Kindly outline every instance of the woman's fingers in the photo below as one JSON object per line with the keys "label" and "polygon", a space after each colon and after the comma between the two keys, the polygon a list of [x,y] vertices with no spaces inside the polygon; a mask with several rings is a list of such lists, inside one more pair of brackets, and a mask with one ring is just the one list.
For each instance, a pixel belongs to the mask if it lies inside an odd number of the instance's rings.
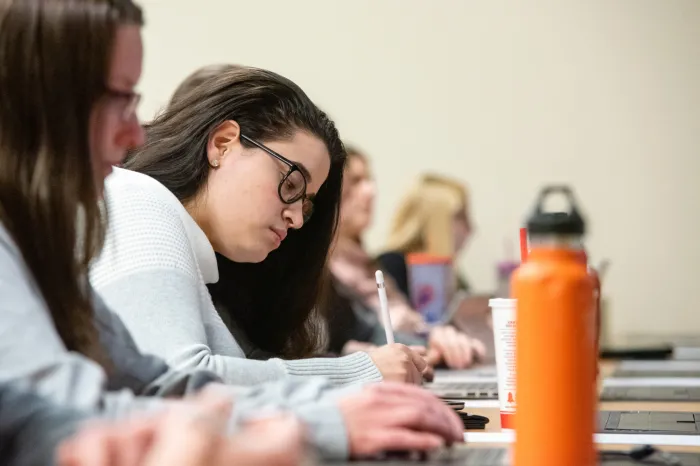
{"label": "woman's fingers", "polygon": [[379,429],[372,437],[372,445],[368,448],[367,454],[374,455],[389,451],[428,451],[435,450],[445,445],[443,438],[434,434],[422,432],[416,432],[409,429],[395,428],[389,428],[387,429]]}
{"label": "woman's fingers", "polygon": [[88,427],[72,438],[63,443],[58,449],[57,456],[59,466],[114,466],[113,454],[114,440],[112,431],[109,427],[95,424]]}

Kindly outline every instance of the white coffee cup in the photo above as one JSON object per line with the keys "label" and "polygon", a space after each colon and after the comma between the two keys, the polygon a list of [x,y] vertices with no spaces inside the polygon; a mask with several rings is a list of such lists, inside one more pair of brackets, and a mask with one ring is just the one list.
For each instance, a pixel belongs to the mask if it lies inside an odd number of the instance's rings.
{"label": "white coffee cup", "polygon": [[516,407],[516,299],[490,299],[489,304],[492,310],[492,316],[494,335],[496,362],[498,377],[498,387],[501,429],[514,430],[514,419]]}

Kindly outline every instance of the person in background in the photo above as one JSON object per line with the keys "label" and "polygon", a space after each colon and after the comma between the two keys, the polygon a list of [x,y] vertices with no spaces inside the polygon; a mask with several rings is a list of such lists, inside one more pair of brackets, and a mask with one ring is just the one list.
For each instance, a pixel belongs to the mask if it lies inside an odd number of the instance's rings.
{"label": "person in background", "polygon": [[[378,260],[384,270],[392,277],[404,296],[410,296],[407,261],[407,255],[413,253],[424,253],[434,256],[449,257],[454,266],[473,233],[473,225],[470,213],[467,190],[464,184],[454,179],[436,174],[424,174],[400,203],[393,220],[385,252],[378,256]],[[489,320],[488,295],[472,294],[466,278],[453,266],[454,284],[455,293],[450,307],[456,309],[452,323],[487,342],[487,352],[492,354],[492,337]]]}
{"label": "person in background", "polygon": [[[472,224],[467,203],[467,191],[463,184],[449,178],[433,174],[426,174],[421,177],[417,184],[401,201],[392,224],[385,252],[378,257],[383,269],[389,273],[403,294],[409,297],[408,272],[406,262],[406,255],[412,253],[422,253],[451,258],[454,262],[472,235]],[[469,284],[460,274],[456,274],[458,290],[469,291]]]}
{"label": "person in background", "polygon": [[[364,249],[362,237],[372,221],[375,192],[375,187],[366,157],[355,148],[347,148],[348,160],[345,168],[338,233],[332,252],[330,263],[334,285],[330,308],[327,314],[331,350],[346,353],[367,348],[368,344],[379,344],[384,341],[383,327],[378,318],[379,304],[374,271],[381,267]],[[433,366],[445,362],[450,368],[465,368],[483,356],[483,344],[459,332],[453,326],[437,326],[428,330],[421,316],[411,307],[406,298],[389,278],[386,282],[392,326],[399,331],[395,337],[408,344],[428,346],[428,360]],[[427,332],[427,339],[420,336],[421,330]]]}
{"label": "person in background", "polygon": [[[32,392],[60,408],[79,411],[80,417],[118,419],[142,413],[157,413],[188,403],[182,396],[215,390],[235,401],[226,429],[239,429],[264,411],[268,416],[293,415],[303,424],[309,445],[325,459],[372,455],[388,449],[430,449],[462,439],[461,422],[448,408],[416,386],[386,383],[330,390],[326,381],[283,381],[245,388],[225,386],[215,374],[202,370],[178,371],[157,358],[141,354],[120,320],[93,291],[88,280],[89,265],[100,250],[106,225],[99,201],[104,189],[104,180],[129,149],[142,144],[145,137],[135,112],[139,97],[135,90],[142,69],[141,10],[129,0],[6,0],[0,3],[0,100],[0,332],[0,384],[15,384],[18,390]],[[1,406],[0,425],[9,420],[1,441],[11,441],[24,424],[13,423],[13,410]],[[12,463],[12,458],[2,454],[3,463]],[[32,441],[21,448],[37,448]]]}
{"label": "person in background", "polygon": [[[326,258],[336,224],[345,152],[334,124],[297,85],[274,72],[237,65],[192,89],[146,126],[147,143],[130,154],[123,165],[106,181],[107,203],[111,219],[104,250],[91,269],[91,281],[102,298],[122,318],[142,350],[161,357],[180,369],[204,368],[213,371],[228,384],[247,385],[290,377],[326,377],[336,385],[386,380],[419,383],[426,365],[421,356],[403,345],[396,344],[339,358],[308,358],[317,351],[320,334],[316,310],[323,286]],[[225,294],[229,321],[228,329],[214,306],[206,285],[219,282],[212,294]],[[251,351],[258,348],[278,356],[263,361],[247,358]],[[223,268],[217,263],[215,251],[229,259]]]}

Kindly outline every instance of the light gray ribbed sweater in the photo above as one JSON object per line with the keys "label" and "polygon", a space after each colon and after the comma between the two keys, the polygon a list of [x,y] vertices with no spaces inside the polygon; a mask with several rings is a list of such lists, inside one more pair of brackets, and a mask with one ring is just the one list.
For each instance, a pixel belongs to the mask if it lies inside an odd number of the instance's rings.
{"label": "light gray ribbed sweater", "polygon": [[141,350],[162,357],[172,366],[180,369],[203,368],[211,370],[229,384],[248,385],[293,376],[324,376],[336,385],[380,381],[381,375],[369,356],[362,352],[339,358],[319,358],[299,360],[271,359],[267,361],[247,360],[241,347],[226,327],[212,303],[206,284],[219,281],[215,253],[205,234],[174,195],[159,182],[143,174],[116,168],[106,181],[106,194],[109,216],[109,228],[103,252],[92,268],[91,283],[110,308],[120,316]]}
{"label": "light gray ribbed sweater", "polygon": [[[105,306],[101,299],[88,289],[93,302],[95,326],[112,367],[107,375],[98,364],[80,354],[67,351],[55,329],[49,312],[38,288],[15,243],[0,222],[0,384],[13,383],[17,390],[33,391],[62,407],[79,409],[86,417],[119,418],[138,412],[158,410],[170,402],[162,397],[176,397],[195,392],[205,385],[221,381],[215,374],[201,369],[173,370],[161,359],[140,353],[122,321]],[[247,418],[269,411],[290,411],[303,421],[309,429],[310,442],[319,450],[321,457],[331,459],[345,458],[348,453],[347,436],[343,418],[337,406],[337,398],[361,389],[361,385],[352,385],[334,390],[324,379],[284,380],[249,387],[223,387],[236,397],[230,427],[234,428]],[[64,420],[73,423],[55,437],[69,434],[80,418],[69,417]],[[2,417],[0,427],[14,430],[8,419]],[[9,458],[2,457],[2,464],[10,463]]]}

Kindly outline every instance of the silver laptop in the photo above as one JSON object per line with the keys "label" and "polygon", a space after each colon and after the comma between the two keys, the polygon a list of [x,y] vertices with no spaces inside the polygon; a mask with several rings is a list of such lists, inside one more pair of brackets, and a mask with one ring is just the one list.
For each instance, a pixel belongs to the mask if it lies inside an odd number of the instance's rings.
{"label": "silver laptop", "polygon": [[[700,401],[700,387],[666,386],[609,386],[603,388],[600,397],[600,401],[647,401],[670,402],[695,402]],[[435,382],[422,385],[439,397],[444,399],[465,400],[498,400],[498,388],[497,383],[493,382],[482,383],[478,382]]]}
{"label": "silver laptop", "polygon": [[700,361],[700,335],[686,334],[687,335],[678,334],[676,335],[629,335],[615,338],[615,344],[626,346],[640,348],[652,348],[669,347],[671,350],[671,358],[674,360],[687,360]]}
{"label": "silver laptop", "polygon": [[[616,434],[700,435],[700,413],[683,413],[636,411],[610,411],[598,413],[598,432]],[[378,461],[366,461],[347,463],[355,466],[384,465],[401,465],[419,463],[425,466],[441,465],[458,466],[511,466],[511,456],[507,448],[471,448],[467,446],[461,446],[450,449],[443,449],[425,456],[407,453],[390,454]],[[603,459],[599,464],[606,466],[630,466],[674,464],[678,466],[700,466],[700,453],[676,453],[671,455],[680,462],[671,463],[653,455],[647,460],[639,461],[620,457]],[[542,448],[547,448],[544,442]]]}
{"label": "silver laptop", "polygon": [[673,358],[677,360],[700,360],[700,337],[695,336],[691,337],[680,338],[675,342],[673,344],[674,349],[673,354]]}
{"label": "silver laptop", "polygon": [[700,378],[700,361],[676,361],[668,360],[666,361],[622,361],[612,375],[613,378]]}
{"label": "silver laptop", "polygon": [[606,386],[603,390],[600,396],[600,401],[648,401],[671,402],[693,402],[700,401],[700,387],[664,386]]}
{"label": "silver laptop", "polygon": [[445,399],[468,400],[498,400],[498,387],[496,382],[433,382],[422,386],[427,389],[439,397]]}
{"label": "silver laptop", "polygon": [[435,377],[433,383],[424,384],[423,386],[438,396],[445,399],[468,400],[498,400],[497,379],[496,365],[483,365],[463,370],[444,370],[440,369],[435,371]]}
{"label": "silver laptop", "polygon": [[[419,464],[425,466],[508,466],[512,465],[510,451],[504,448],[475,448],[467,446],[461,446],[450,449],[443,449],[423,457],[419,455],[394,455],[384,459],[373,461],[363,461],[348,463],[340,463],[355,466],[394,466],[410,464]],[[671,463],[660,458],[653,456],[645,460],[636,460],[624,458],[603,458],[599,464],[603,466],[633,466],[654,465],[659,466],[673,464],[677,466],[700,466],[700,453],[677,453],[673,452],[671,457],[679,462]]]}
{"label": "silver laptop", "polygon": [[[403,454],[399,453],[372,461],[355,461],[347,463],[347,465],[358,466],[380,465],[385,466],[392,466],[410,464],[419,464],[425,466],[439,465],[448,466],[509,466],[511,463],[509,450],[504,448],[472,448],[465,446],[461,446],[449,449],[442,449],[432,453],[422,456],[419,454]],[[337,465],[339,463],[327,463]]]}
{"label": "silver laptop", "polygon": [[459,370],[439,369],[435,371],[435,382],[497,382],[497,371],[495,365],[481,365],[469,369]]}

